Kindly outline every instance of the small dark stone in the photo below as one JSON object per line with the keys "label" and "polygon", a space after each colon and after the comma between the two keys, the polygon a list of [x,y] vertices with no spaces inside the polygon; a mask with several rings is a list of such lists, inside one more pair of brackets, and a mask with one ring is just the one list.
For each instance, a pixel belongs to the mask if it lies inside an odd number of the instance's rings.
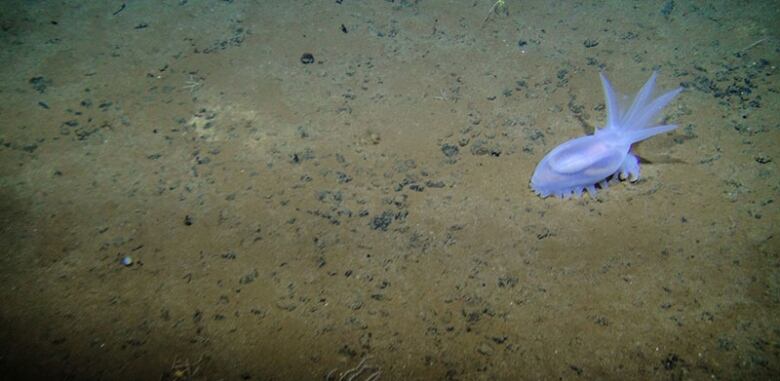
{"label": "small dark stone", "polygon": [[772,162],[772,158],[764,154],[761,154],[755,157],[755,161],[760,164],[766,164]]}
{"label": "small dark stone", "polygon": [[340,183],[347,183],[351,181],[352,179],[352,177],[342,172],[337,172],[337,181]]}
{"label": "small dark stone", "polygon": [[587,48],[591,48],[596,46],[600,43],[596,40],[590,39],[586,39],[583,44]]}
{"label": "small dark stone", "polygon": [[621,39],[626,40],[632,40],[637,38],[638,36],[638,34],[632,31],[628,31],[621,36]]}
{"label": "small dark stone", "polygon": [[670,370],[674,369],[677,364],[680,360],[678,356],[676,354],[670,353],[667,357],[663,362],[664,367],[666,370]]}
{"label": "small dark stone", "polygon": [[675,6],[675,2],[673,0],[669,0],[664,3],[660,12],[663,16],[668,17],[672,12]]}
{"label": "small dark stone", "polygon": [[730,351],[736,349],[736,345],[729,338],[721,337],[719,338],[718,339],[718,346],[720,350],[725,351]]}
{"label": "small dark stone", "polygon": [[343,24],[341,24],[341,28],[340,26],[342,32],[344,33],[348,33],[348,31],[345,25]]}
{"label": "small dark stone", "polygon": [[541,232],[536,235],[537,239],[540,240],[547,238],[553,235],[553,234],[549,229],[545,228]]}
{"label": "small dark stone", "polygon": [[309,133],[304,126],[298,126],[297,131],[299,137],[304,139],[309,137],[310,136]]}
{"label": "small dark stone", "polygon": [[189,226],[193,224],[193,220],[191,216],[187,215],[186,215],[184,220],[184,224],[187,226]]}
{"label": "small dark stone", "polygon": [[372,220],[371,225],[372,229],[377,230],[387,231],[388,228],[393,219],[393,213],[385,211],[380,215],[376,217]]}
{"label": "small dark stone", "polygon": [[398,184],[396,185],[395,190],[397,192],[401,191],[404,187],[410,184],[414,183],[415,182],[411,179],[407,177]]}
{"label": "small dark stone", "polygon": [[51,341],[51,343],[55,345],[59,345],[64,343],[66,342],[66,338],[57,338]]}
{"label": "small dark stone", "polygon": [[515,286],[517,284],[519,280],[517,277],[510,276],[506,276],[504,277],[500,277],[498,280],[498,287],[501,288],[511,288]]}
{"label": "small dark stone", "polygon": [[42,94],[46,91],[47,86],[50,86],[52,83],[52,81],[42,76],[37,76],[30,79],[29,82],[33,87],[36,91]]}
{"label": "small dark stone", "polygon": [[471,146],[471,153],[478,156],[489,155],[495,157],[499,157],[502,152],[501,148],[494,144],[491,144],[483,139],[477,139]]}
{"label": "small dark stone", "polygon": [[251,283],[257,278],[259,274],[257,270],[255,268],[253,271],[241,277],[239,281],[240,284],[245,285]]}
{"label": "small dark stone", "polygon": [[314,62],[315,61],[314,56],[310,53],[304,53],[301,57],[300,59],[301,63],[306,64],[310,64]]}
{"label": "small dark stone", "polygon": [[441,148],[442,152],[448,157],[452,157],[458,154],[459,150],[457,146],[449,144],[445,144],[441,146]]}
{"label": "small dark stone", "polygon": [[521,48],[527,45],[527,41],[521,39],[521,40],[518,41],[518,47],[522,47]]}

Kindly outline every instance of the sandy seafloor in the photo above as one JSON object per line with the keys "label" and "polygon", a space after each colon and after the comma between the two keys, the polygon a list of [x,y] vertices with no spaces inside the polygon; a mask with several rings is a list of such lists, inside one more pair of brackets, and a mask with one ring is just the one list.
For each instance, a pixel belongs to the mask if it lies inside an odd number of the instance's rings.
{"label": "sandy seafloor", "polygon": [[[5,380],[309,380],[366,379],[397,380],[776,379],[780,373],[780,274],[778,222],[780,142],[779,17],[776,1],[506,1],[506,10],[486,18],[493,1],[185,1],[39,1],[3,1],[0,28],[0,372]],[[547,150],[604,124],[605,110],[598,74],[602,69],[624,94],[633,94],[656,68],[660,90],[686,88],[662,116],[681,128],[634,147],[642,159],[642,180],[613,185],[593,199],[541,199],[529,189],[530,175]],[[303,53],[311,53],[315,62],[303,64]]]}

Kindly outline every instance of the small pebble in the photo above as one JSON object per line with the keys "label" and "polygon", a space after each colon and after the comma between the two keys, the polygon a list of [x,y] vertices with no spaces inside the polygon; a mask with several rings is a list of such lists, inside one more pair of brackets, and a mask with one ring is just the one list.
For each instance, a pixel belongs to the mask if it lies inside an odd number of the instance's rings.
{"label": "small pebble", "polygon": [[490,346],[486,344],[482,344],[477,348],[477,352],[481,354],[486,356],[490,356],[493,354],[493,350]]}
{"label": "small pebble", "polygon": [[590,39],[588,39],[584,41],[583,45],[587,48],[591,48],[599,45],[599,42],[596,40]]}
{"label": "small pebble", "polygon": [[301,57],[300,59],[301,63],[306,64],[310,64],[314,62],[314,56],[310,53],[304,53]]}

